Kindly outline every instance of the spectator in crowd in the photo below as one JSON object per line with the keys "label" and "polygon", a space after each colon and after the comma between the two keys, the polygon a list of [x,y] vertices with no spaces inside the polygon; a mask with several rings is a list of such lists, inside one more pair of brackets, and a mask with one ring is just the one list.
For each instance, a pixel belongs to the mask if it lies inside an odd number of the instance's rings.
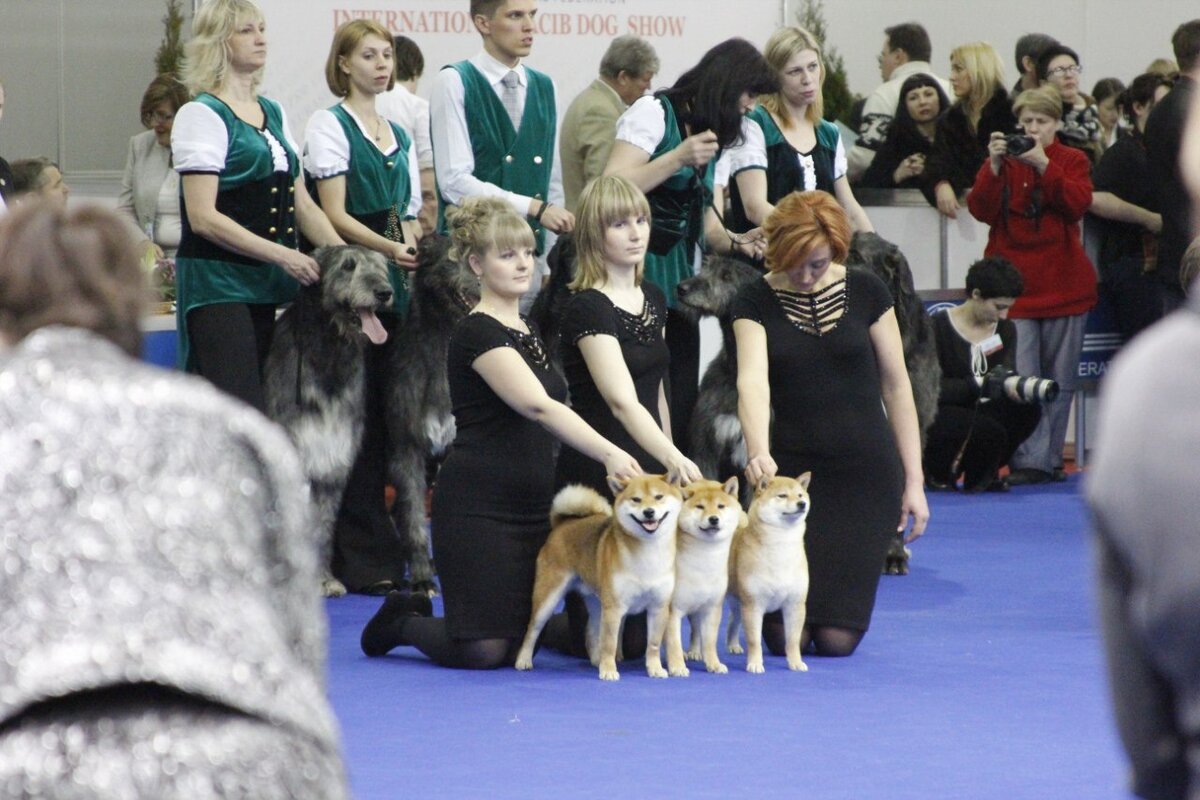
{"label": "spectator in crowd", "polygon": [[195,97],[176,114],[172,132],[173,164],[182,177],[183,227],[176,263],[177,323],[180,365],[207,378],[219,388],[260,410],[265,409],[261,373],[274,329],[277,306],[294,298],[299,283],[312,284],[320,279],[317,261],[299,250],[298,229],[316,246],[343,243],[305,188],[296,146],[281,106],[257,93],[267,58],[266,26],[261,11],[249,0],[208,0],[193,17],[192,38],[186,46],[182,78]]}
{"label": "spectator in crowd", "polygon": [[937,415],[928,432],[924,455],[925,484],[933,490],[953,490],[961,473],[966,492],[1008,491],[1008,481],[999,477],[999,470],[1007,465],[1018,446],[1033,432],[1041,416],[1040,404],[1024,402],[1013,389],[996,390],[995,368],[1016,372],[1017,332],[1015,324],[1006,316],[1025,286],[1019,271],[1004,257],[989,257],[975,262],[966,273],[967,301],[932,316],[939,362],[942,372]]}
{"label": "spectator in crowd", "polygon": [[938,79],[923,73],[917,73],[906,79],[901,88],[901,101],[887,135],[863,177],[860,186],[879,188],[921,188],[925,163],[935,138],[938,117],[950,107],[950,102]]}
{"label": "spectator in crowd", "polygon": [[350,592],[385,595],[403,579],[404,564],[397,531],[385,504],[388,435],[386,407],[395,390],[392,376],[399,324],[409,305],[409,272],[415,270],[420,229],[415,217],[422,206],[417,152],[404,128],[380,115],[376,99],[394,80],[391,33],[374,20],[356,19],[342,24],[335,32],[325,67],[326,84],[340,102],[313,114],[306,129],[304,159],[306,173],[314,183],[319,202],[337,233],[349,242],[375,250],[387,258],[393,305],[377,315],[388,335],[384,343],[365,346],[365,417],[361,448],[347,481],[333,533],[332,573]]}
{"label": "spectator in crowd", "polygon": [[1016,365],[1019,375],[1052,379],[1061,386],[1058,398],[1043,405],[1043,416],[1033,434],[1022,443],[1012,458],[1009,482],[1014,485],[1067,479],[1061,463],[1087,312],[1096,302],[1096,274],[1081,245],[1080,220],[1093,199],[1087,157],[1080,151],[1060,143],[1056,135],[1061,124],[1062,99],[1054,87],[1043,87],[1021,93],[1012,107],[1025,135],[1033,139],[1033,146],[1024,152],[1010,155],[1004,131],[994,131],[989,142],[989,158],[980,169],[967,201],[972,216],[990,226],[985,255],[1007,257],[1022,274],[1025,290],[1009,311],[1018,332]]}
{"label": "spectator in crowd", "polygon": [[128,224],[112,212],[93,207],[68,213],[47,200],[30,200],[0,222],[0,483],[8,499],[0,505],[0,530],[4,531],[5,571],[0,598],[0,786],[8,797],[147,798],[182,800],[200,797],[348,798],[336,723],[325,689],[326,619],[317,591],[320,549],[300,461],[280,428],[196,378],[142,364],[137,357],[147,294]]}
{"label": "spectator in crowd", "polygon": [[930,64],[931,44],[926,30],[918,23],[910,22],[896,25],[885,29],[885,39],[877,58],[883,83],[866,98],[861,119],[857,127],[858,138],[847,154],[847,174],[851,183],[859,183],[886,138],[905,96],[901,88],[907,79],[917,74],[925,74],[935,79],[948,94],[950,87],[948,82],[936,77]]}
{"label": "spectator in crowd", "polygon": [[1101,155],[1116,142],[1117,138],[1127,130],[1122,123],[1122,116],[1118,102],[1119,96],[1127,88],[1120,79],[1113,77],[1099,79],[1093,87],[1092,98],[1096,105],[1101,128],[1101,134],[1099,142]]}
{"label": "spectator in crowd", "polygon": [[189,99],[187,88],[172,75],[160,75],[151,81],[143,95],[140,110],[142,125],[149,129],[131,138],[117,206],[118,212],[128,221],[135,236],[141,243],[144,259],[148,251],[156,261],[174,257],[182,233],[179,195],[179,174],[172,168],[171,149],[171,133],[176,113]]}
{"label": "spectator in crowd", "polygon": [[[2,157],[0,157],[0,215],[3,215],[6,209],[13,192],[13,176],[10,164]],[[0,79],[0,119],[2,121],[5,103],[5,91],[3,81]]]}
{"label": "spectator in crowd", "polygon": [[648,92],[652,81],[659,68],[659,60],[653,46],[643,39],[632,35],[623,35],[613,40],[602,58],[598,77],[572,101],[563,118],[560,149],[566,208],[576,214],[580,194],[588,182],[602,174],[614,141],[617,120],[628,107]]}
{"label": "spectator in crowd", "polygon": [[418,45],[407,36],[397,35],[392,38],[395,70],[395,83],[393,87],[376,98],[377,109],[385,118],[401,126],[413,142],[420,171],[422,208],[418,216],[424,235],[432,232],[436,229],[437,197],[433,167],[433,152],[430,137],[429,101],[416,94],[418,83],[424,72],[424,57]]}
{"label": "spectator in crowd", "polygon": [[1146,67],[1145,72],[1154,73],[1161,75],[1173,83],[1179,77],[1180,71],[1178,63],[1174,59],[1160,58],[1155,59]]}
{"label": "spectator in crowd", "polygon": [[1162,227],[1162,216],[1155,211],[1159,204],[1153,185],[1146,180],[1149,170],[1144,137],[1146,122],[1153,108],[1170,91],[1171,83],[1159,73],[1143,73],[1118,97],[1121,112],[1129,122],[1130,133],[1106,150],[1093,172],[1093,199],[1085,223],[1088,234],[1084,241],[1095,241],[1096,261],[1100,278],[1100,289],[1114,308],[1117,326],[1126,341],[1161,317],[1162,311],[1162,285],[1155,274],[1159,232]]}
{"label": "spectator in crowd", "polygon": [[1156,274],[1163,285],[1163,308],[1160,316],[1179,306],[1184,298],[1179,273],[1182,255],[1193,238],[1192,211],[1195,200],[1186,190],[1179,163],[1182,151],[1183,133],[1193,96],[1196,92],[1196,81],[1192,73],[1200,62],[1200,18],[1180,25],[1173,34],[1172,45],[1181,73],[1173,88],[1155,107],[1147,120],[1144,135],[1147,157],[1150,167],[1149,177],[1156,191],[1157,209],[1162,216],[1162,228],[1157,256]]}
{"label": "spectator in crowd", "polygon": [[37,157],[12,161],[11,168],[13,177],[12,200],[17,203],[36,197],[46,199],[64,208],[70,191],[57,164],[44,157]]}
{"label": "spectator in crowd", "polygon": [[700,351],[699,329],[695,320],[676,309],[675,286],[698,269],[701,240],[715,230],[750,255],[750,237],[734,237],[716,217],[712,201],[717,152],[738,143],[743,134],[743,118],[757,95],[774,92],[779,85],[776,72],[751,43],[734,37],[713,47],[672,86],[636,101],[618,120],[616,138],[604,173],[625,176],[647,196],[651,211],[651,232],[643,278],[661,289],[668,305],[666,335],[670,357],[668,388],[673,441],[686,444],[691,414],[698,392]]}
{"label": "spectator in crowd", "polygon": [[1060,44],[1049,47],[1038,58],[1038,73],[1043,82],[1053,85],[1062,97],[1063,111],[1059,137],[1067,144],[1084,150],[1093,162],[1099,157],[1102,128],[1098,110],[1092,98],[1079,90],[1082,69],[1076,52],[1067,46]]}
{"label": "spectator in crowd", "polygon": [[1011,92],[1011,97],[1014,101],[1021,91],[1039,86],[1041,82],[1037,74],[1037,62],[1041,53],[1047,48],[1058,44],[1058,40],[1046,34],[1038,33],[1030,33],[1022,36],[1017,40],[1015,47],[1015,61],[1019,77]]}
{"label": "spectator in crowd", "polygon": [[962,45],[952,51],[950,57],[950,81],[955,99],[954,105],[938,120],[934,143],[925,165],[923,186],[927,199],[945,216],[955,219],[959,206],[959,196],[970,188],[980,167],[988,157],[988,143],[993,132],[1010,133],[1016,128],[1011,103],[1003,84],[1003,68],[1000,58],[990,44],[982,41]]}
{"label": "spectator in crowd", "polygon": [[[523,59],[530,54],[535,31],[536,0],[470,0],[470,14],[484,46],[475,56],[438,71],[431,99],[431,133],[442,213],[447,205],[459,205],[466,197],[493,196],[504,198],[516,212],[528,218],[536,233],[540,275],[546,274],[545,260],[550,244],[546,242],[546,232],[561,233],[573,229],[574,217],[564,206],[561,161],[557,156],[557,90],[549,76],[525,66]],[[542,283],[535,278],[521,307],[528,308]]]}

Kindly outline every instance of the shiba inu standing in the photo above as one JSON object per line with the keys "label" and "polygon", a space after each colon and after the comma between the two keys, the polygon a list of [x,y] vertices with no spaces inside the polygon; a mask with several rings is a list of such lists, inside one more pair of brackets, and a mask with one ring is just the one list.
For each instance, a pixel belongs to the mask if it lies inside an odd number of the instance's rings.
{"label": "shiba inu standing", "polygon": [[691,645],[686,657],[697,661],[702,655],[708,672],[723,674],[728,671],[717,655],[717,642],[723,605],[727,590],[730,547],[735,533],[747,520],[738,500],[738,480],[735,476],[724,484],[717,481],[696,481],[682,488],[683,504],[679,518],[675,584],[666,636],[669,675],[685,677],[690,673],[685,662],[681,634],[682,617],[688,616],[691,629]]}
{"label": "shiba inu standing", "polygon": [[729,591],[731,610],[726,643],[729,653],[742,653],[738,638],[739,624],[745,628],[747,661],[746,670],[753,673],[763,673],[762,634],[763,614],[782,609],[785,629],[785,651],[789,670],[807,671],[800,650],[809,580],[808,567],[804,546],[806,519],[810,506],[807,490],[812,473],[806,472],[796,478],[777,477],[758,485],[748,515],[748,525],[737,533],[732,546],[729,564]]}
{"label": "shiba inu standing", "polygon": [[661,476],[640,475],[625,482],[609,480],[616,498],[613,506],[591,488],[570,485],[557,493],[551,508],[552,532],[538,555],[530,624],[514,665],[520,670],[531,670],[533,652],[538,636],[564,594],[573,587],[581,590],[588,605],[587,650],[602,680],[618,680],[616,660],[621,623],[626,614],[647,611],[648,638],[645,659],[648,676],[665,678],[660,649],[675,581],[676,531],[682,499],[680,489]]}

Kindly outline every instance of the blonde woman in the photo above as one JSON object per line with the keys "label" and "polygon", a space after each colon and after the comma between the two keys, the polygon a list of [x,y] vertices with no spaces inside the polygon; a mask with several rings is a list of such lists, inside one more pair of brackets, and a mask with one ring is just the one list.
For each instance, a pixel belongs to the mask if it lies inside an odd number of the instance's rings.
{"label": "blonde woman", "polygon": [[779,91],[759,98],[759,105],[747,114],[743,127],[744,141],[729,149],[731,211],[728,225],[732,231],[745,232],[762,225],[780,199],[793,191],[822,190],[834,196],[846,213],[854,231],[874,231],[873,226],[852,192],[847,175],[847,156],[836,125],[824,120],[822,88],[825,76],[821,45],[813,35],[802,27],[785,27],[775,32],[764,47],[764,56],[771,68],[779,74]]}
{"label": "blonde woman", "polygon": [[[376,108],[377,97],[395,84],[393,42],[390,33],[376,21],[358,19],[346,22],[335,31],[325,69],[326,86],[341,102],[313,114],[306,129],[304,159],[306,176],[315,186],[318,201],[337,233],[348,241],[376,250],[388,259],[393,301],[391,309],[378,316],[389,334],[394,333],[408,305],[408,273],[415,269],[420,226],[415,219],[422,205],[418,158],[408,132],[383,117]],[[353,468],[339,511],[334,533],[332,567],[335,576],[353,593],[384,594],[402,581],[405,569],[394,526],[385,504],[386,456],[385,402],[391,391],[388,382],[396,337],[390,335],[383,344],[368,346],[366,368],[367,413],[364,446]]]}
{"label": "blonde woman", "polygon": [[360,646],[368,656],[379,656],[398,646],[413,645],[443,667],[490,669],[512,663],[529,620],[537,554],[548,533],[547,519],[554,490],[554,437],[603,464],[606,475],[629,477],[642,472],[635,459],[592,429],[564,403],[567,385],[552,367],[539,334],[519,312],[519,301],[535,276],[533,231],[526,220],[503,199],[476,197],[449,211],[452,254],[480,278],[480,303],[455,329],[448,355],[449,384],[456,425],[455,443],[439,474],[432,501],[431,535],[444,601],[445,619],[422,617],[410,595],[393,592],[364,630]]}
{"label": "blonde woman", "polygon": [[939,119],[932,149],[926,161],[924,187],[926,197],[945,217],[956,218],[960,206],[958,198],[974,183],[976,173],[988,157],[988,143],[993,132],[1012,133],[1017,128],[1009,96],[1004,84],[1003,64],[995,50],[986,41],[960,45],[951,52],[949,78],[955,101],[949,110]]}
{"label": "blonde woman", "polygon": [[320,279],[316,261],[298,250],[298,232],[318,246],[344,243],[304,189],[297,148],[288,130],[287,118],[279,104],[257,94],[267,57],[266,26],[259,8],[248,0],[209,0],[195,15],[192,26],[193,37],[186,47],[182,79],[195,98],[176,113],[171,138],[174,167],[181,175],[183,206],[182,232],[177,258],[177,321],[181,365],[256,408],[264,409],[260,372],[273,333],[276,306],[292,299],[299,283],[310,284]]}

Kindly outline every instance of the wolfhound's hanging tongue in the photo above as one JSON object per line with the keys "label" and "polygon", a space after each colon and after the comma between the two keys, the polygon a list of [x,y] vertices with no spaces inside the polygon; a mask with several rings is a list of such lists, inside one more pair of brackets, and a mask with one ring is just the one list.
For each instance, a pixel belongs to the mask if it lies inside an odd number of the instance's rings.
{"label": "wolfhound's hanging tongue", "polygon": [[388,337],[387,332],[379,319],[372,309],[359,309],[358,311],[363,332],[373,344],[378,345],[384,344]]}

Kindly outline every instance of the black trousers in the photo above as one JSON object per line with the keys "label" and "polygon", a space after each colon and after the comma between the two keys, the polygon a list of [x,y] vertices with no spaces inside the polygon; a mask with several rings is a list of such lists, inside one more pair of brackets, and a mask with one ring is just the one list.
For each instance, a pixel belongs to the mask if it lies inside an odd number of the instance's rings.
{"label": "black trousers", "polygon": [[187,313],[187,325],[194,372],[206,378],[219,389],[265,413],[265,400],[262,383],[262,371],[270,346],[275,324],[276,306],[272,304],[220,303],[194,308]]}
{"label": "black trousers", "polygon": [[670,410],[672,438],[676,446],[685,454],[690,454],[689,425],[698,396],[700,349],[700,336],[698,323],[675,309],[669,307],[665,329],[665,337],[670,356],[667,391]]}
{"label": "black trousers", "polygon": [[[1018,446],[1034,431],[1041,417],[1041,407],[1036,404],[1018,404],[1005,398],[980,404],[977,412],[971,407],[939,405],[938,414],[928,432],[924,456],[924,472],[930,479],[952,482],[962,473],[965,488],[985,488],[999,468],[1007,464]],[[966,446],[958,470],[953,470],[952,463],[965,442]]]}

